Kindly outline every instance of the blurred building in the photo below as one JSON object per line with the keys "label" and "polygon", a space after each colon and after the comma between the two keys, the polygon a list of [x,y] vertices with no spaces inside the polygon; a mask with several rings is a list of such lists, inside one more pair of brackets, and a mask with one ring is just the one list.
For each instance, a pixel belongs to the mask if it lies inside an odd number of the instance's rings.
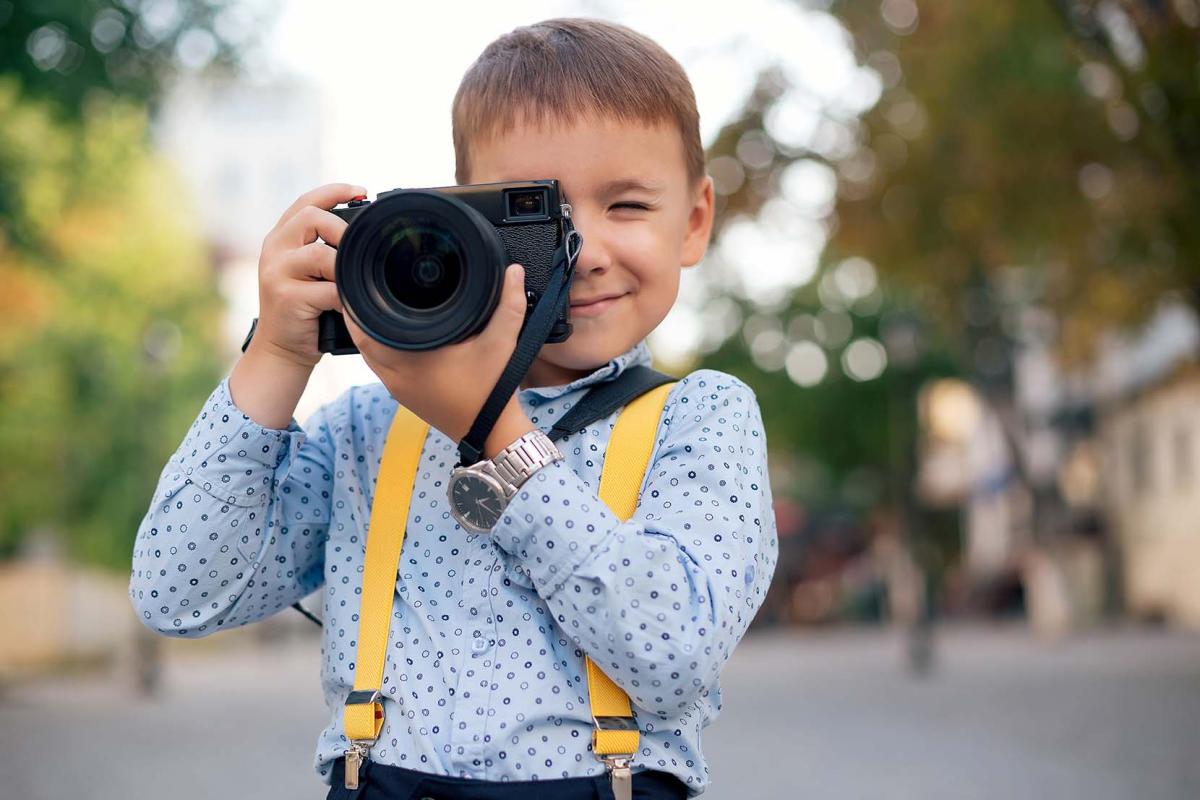
{"label": "blurred building", "polygon": [[1122,556],[1124,599],[1129,612],[1200,629],[1200,454],[1197,450],[1200,421],[1200,363],[1197,358],[1200,325],[1194,312],[1184,305],[1165,306],[1138,335],[1111,341],[1103,352],[1097,370],[1098,431],[1103,447],[1104,506],[1117,534]]}
{"label": "blurred building", "polygon": [[[299,195],[326,182],[323,153],[326,125],[321,95],[315,86],[298,78],[278,78],[266,82],[199,80],[182,81],[169,92],[154,126],[156,146],[175,164],[191,195],[184,200],[194,208],[198,224],[210,247],[227,307],[224,335],[229,361],[233,362],[258,305],[257,270],[262,240]],[[319,365],[295,414],[300,421],[351,384],[373,381],[373,375],[358,356],[326,357]]]}
{"label": "blurred building", "polygon": [[155,125],[156,144],[170,157],[188,184],[205,235],[225,262],[257,257],[264,236],[298,194],[318,183],[322,172],[322,140],[323,126],[320,97],[314,87],[296,79],[260,84],[239,81],[225,82],[190,80],[179,84],[168,94]]}
{"label": "blurred building", "polygon": [[1025,326],[1014,355],[1013,406],[1006,421],[968,385],[944,380],[927,386],[922,395],[923,448],[919,484],[926,504],[960,505],[963,511],[963,573],[978,597],[1018,584],[1022,602],[1035,627],[1054,633],[1097,619],[1108,602],[1139,618],[1160,618],[1174,624],[1200,629],[1200,358],[1200,321],[1190,306],[1168,302],[1137,331],[1104,336],[1091,363],[1074,370],[1064,370],[1055,357],[1053,335],[1040,335],[1036,318]]}

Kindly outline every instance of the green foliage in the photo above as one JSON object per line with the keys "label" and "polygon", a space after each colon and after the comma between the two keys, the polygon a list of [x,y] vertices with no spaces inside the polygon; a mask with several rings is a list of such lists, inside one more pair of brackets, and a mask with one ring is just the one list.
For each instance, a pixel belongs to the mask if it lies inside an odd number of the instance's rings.
{"label": "green foliage", "polygon": [[141,104],[154,102],[166,82],[182,69],[211,68],[229,70],[236,67],[260,20],[249,11],[247,4],[233,4],[219,0],[24,0],[0,0],[0,73],[17,77],[23,96],[55,103],[61,110],[75,116],[81,114],[89,97],[99,94],[117,95]]}
{"label": "green foliage", "polygon": [[[0,77],[13,84],[22,99],[42,102],[66,127],[78,124],[95,108],[99,114],[115,97],[152,111],[168,83],[183,71],[232,72],[239,67],[245,54],[253,50],[270,6],[207,0],[0,0]],[[9,239],[24,247],[37,247],[31,226],[38,225],[36,198],[21,197],[21,193],[41,193],[50,190],[22,179],[33,166],[0,160],[0,220]],[[8,135],[34,136],[33,126],[9,126]],[[61,157],[61,153],[32,154],[39,163]],[[70,174],[59,174],[59,180],[70,180]],[[130,141],[127,146],[138,147],[141,143]]]}
{"label": "green foliage", "polygon": [[[893,364],[876,382],[852,383],[835,368],[815,387],[799,388],[781,371],[755,367],[746,336],[734,336],[701,363],[737,373],[758,391],[773,451],[808,459],[830,472],[833,482],[888,463],[892,486],[903,486],[904,460],[887,449],[912,445],[913,414],[885,415],[883,396],[908,408],[922,377],[964,371],[999,410],[1011,409],[1011,357],[1015,338],[1023,335],[1022,314],[1032,305],[1047,310],[1064,358],[1086,358],[1101,332],[1141,320],[1164,294],[1178,292],[1200,302],[1200,10],[1195,3],[1150,3],[1137,0],[1015,0],[1003,3],[834,0],[827,7],[846,29],[857,60],[879,75],[881,97],[860,119],[844,119],[822,107],[810,145],[771,139],[771,114],[792,99],[813,107],[804,87],[789,85],[783,70],[765,70],[738,117],[725,126],[709,149],[710,164],[737,162],[741,178],[719,199],[715,241],[739,217],[756,217],[779,195],[787,168],[802,161],[834,170],[838,187],[834,208],[822,222],[830,236],[821,260],[827,269],[848,256],[862,256],[878,268],[885,299],[878,316],[855,314],[856,337],[885,324],[890,309],[920,319],[927,356],[898,376]],[[774,312],[783,320],[816,308],[819,276]],[[752,164],[740,155],[741,144],[766,139],[766,158],[759,144]],[[819,495],[791,485],[784,488],[811,500]]]}
{"label": "green foliage", "polygon": [[[1195,29],[1164,9],[1156,24],[1172,34],[1141,39],[1151,56],[1138,65],[1098,60],[1096,50],[1080,47],[1082,32],[1098,36],[1101,16],[1151,3],[1109,4],[1016,0],[1004,3],[922,3],[914,30],[894,31],[876,5],[842,2],[832,7],[851,31],[863,62],[897,66],[883,71],[884,95],[858,127],[859,149],[843,163],[833,251],[863,255],[909,286],[922,287],[931,312],[952,332],[974,323],[976,292],[990,292],[983,304],[997,306],[1007,299],[1046,306],[1056,313],[1064,356],[1086,358],[1101,331],[1141,320],[1167,291],[1193,292],[1200,274],[1200,164],[1194,117],[1200,112]],[[1012,298],[1013,267],[1024,267],[1019,297]]]}
{"label": "green foliage", "polygon": [[[798,387],[785,369],[765,369],[749,356],[749,346],[744,335],[736,335],[701,360],[700,366],[736,374],[755,391],[763,418],[774,468],[779,468],[773,488],[778,496],[788,496],[816,510],[846,509],[864,514],[880,503],[898,503],[907,483],[896,484],[897,471],[908,474],[907,450],[912,447],[916,436],[916,416],[912,405],[917,385],[930,378],[957,374],[957,368],[934,330],[928,332],[910,364],[890,364],[879,377],[861,382],[848,377],[838,362],[842,347],[827,348],[828,369],[821,381],[814,386]],[[868,337],[888,339],[888,326],[895,326],[907,303],[895,296],[876,308],[851,308],[848,315],[853,327],[848,339]],[[756,318],[775,318],[786,331],[798,317],[815,317],[823,309],[812,287],[797,292],[785,308]],[[743,311],[749,318],[754,312],[746,306]]]}
{"label": "green foliage", "polygon": [[60,119],[53,105],[24,99],[13,79],[0,81],[0,160],[13,191],[13,212],[0,229],[0,397],[0,554],[11,553],[32,530],[49,527],[64,535],[75,557],[125,569],[136,528],[164,463],[220,374],[217,335],[220,303],[205,249],[189,225],[189,215],[169,169],[145,150],[145,111],[125,102],[96,103],[77,124]]}
{"label": "green foliage", "polygon": [[[846,304],[845,312],[853,327],[838,345],[822,344],[827,362],[826,374],[815,385],[799,387],[779,361],[770,369],[751,356],[755,321],[770,320],[782,331],[790,331],[799,317],[817,317],[825,308],[817,288],[839,262],[832,253],[825,253],[821,270],[807,283],[769,310],[756,309],[749,301],[738,301],[740,329],[714,351],[700,357],[698,366],[728,371],[742,379],[756,391],[770,448],[776,494],[798,500],[812,510],[832,511],[846,509],[862,514],[881,503],[901,504],[911,476],[908,455],[916,438],[915,391],[923,379],[956,373],[943,330],[917,321],[909,327],[920,340],[906,363],[891,363],[878,378],[859,382],[847,377],[839,362],[847,342],[864,336],[888,343],[899,320],[913,318],[916,305],[911,292],[883,281],[867,302]],[[718,196],[711,252],[717,253],[726,231],[739,219],[754,218],[780,193],[781,175],[799,160],[831,164],[823,154],[769,140],[769,157],[754,165],[742,163],[745,179]],[[738,159],[739,144],[767,135],[765,118],[790,89],[779,71],[767,70],[760,79],[739,114],[725,124],[706,152],[710,165],[720,159]],[[798,338],[789,333],[782,347],[793,345]]]}

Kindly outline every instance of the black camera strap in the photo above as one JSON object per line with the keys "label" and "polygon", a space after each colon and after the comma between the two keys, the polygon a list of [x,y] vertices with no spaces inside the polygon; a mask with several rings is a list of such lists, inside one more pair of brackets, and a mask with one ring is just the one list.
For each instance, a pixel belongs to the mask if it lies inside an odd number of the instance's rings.
{"label": "black camera strap", "polygon": [[568,300],[570,286],[582,239],[568,218],[564,219],[562,243],[556,251],[552,270],[543,293],[524,323],[512,356],[500,378],[482,407],[470,429],[458,446],[460,457],[457,466],[468,466],[482,460],[484,445],[496,422],[549,336],[559,310]]}
{"label": "black camera strap", "polygon": [[626,369],[615,379],[595,385],[561,418],[554,424],[547,435],[553,441],[559,441],[620,409],[644,393],[676,378],[643,365],[634,365]]}

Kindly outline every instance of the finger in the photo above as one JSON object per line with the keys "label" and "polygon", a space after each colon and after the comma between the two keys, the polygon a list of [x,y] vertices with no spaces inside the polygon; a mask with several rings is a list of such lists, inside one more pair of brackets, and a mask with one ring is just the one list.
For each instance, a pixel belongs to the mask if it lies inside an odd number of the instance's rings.
{"label": "finger", "polygon": [[276,223],[275,228],[279,228],[304,207],[311,206],[328,210],[339,204],[367,194],[365,187],[344,183],[330,183],[316,188],[303,194],[284,212]]}
{"label": "finger", "polygon": [[317,241],[318,237],[324,242],[336,248],[348,223],[344,220],[331,212],[314,206],[308,206],[300,210],[273,234],[275,241],[284,248],[293,249]]}
{"label": "finger", "polygon": [[296,300],[300,303],[319,312],[329,310],[344,311],[336,286],[333,282],[319,281],[298,282],[293,288]]}
{"label": "finger", "polygon": [[280,270],[283,276],[295,279],[334,281],[337,251],[323,242],[315,241],[300,248],[288,251],[280,261]]}
{"label": "finger", "polygon": [[520,264],[512,264],[507,269],[504,276],[505,280],[500,303],[480,337],[497,344],[511,344],[515,343],[525,318],[526,300],[524,288],[524,270]]}

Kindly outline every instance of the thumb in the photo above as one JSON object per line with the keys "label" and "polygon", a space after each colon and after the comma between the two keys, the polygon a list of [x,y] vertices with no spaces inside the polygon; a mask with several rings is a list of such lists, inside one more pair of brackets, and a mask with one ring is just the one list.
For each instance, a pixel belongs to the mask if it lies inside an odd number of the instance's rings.
{"label": "thumb", "polygon": [[495,340],[515,342],[525,318],[526,302],[523,267],[519,264],[512,264],[506,269],[501,299],[486,329],[486,336]]}

